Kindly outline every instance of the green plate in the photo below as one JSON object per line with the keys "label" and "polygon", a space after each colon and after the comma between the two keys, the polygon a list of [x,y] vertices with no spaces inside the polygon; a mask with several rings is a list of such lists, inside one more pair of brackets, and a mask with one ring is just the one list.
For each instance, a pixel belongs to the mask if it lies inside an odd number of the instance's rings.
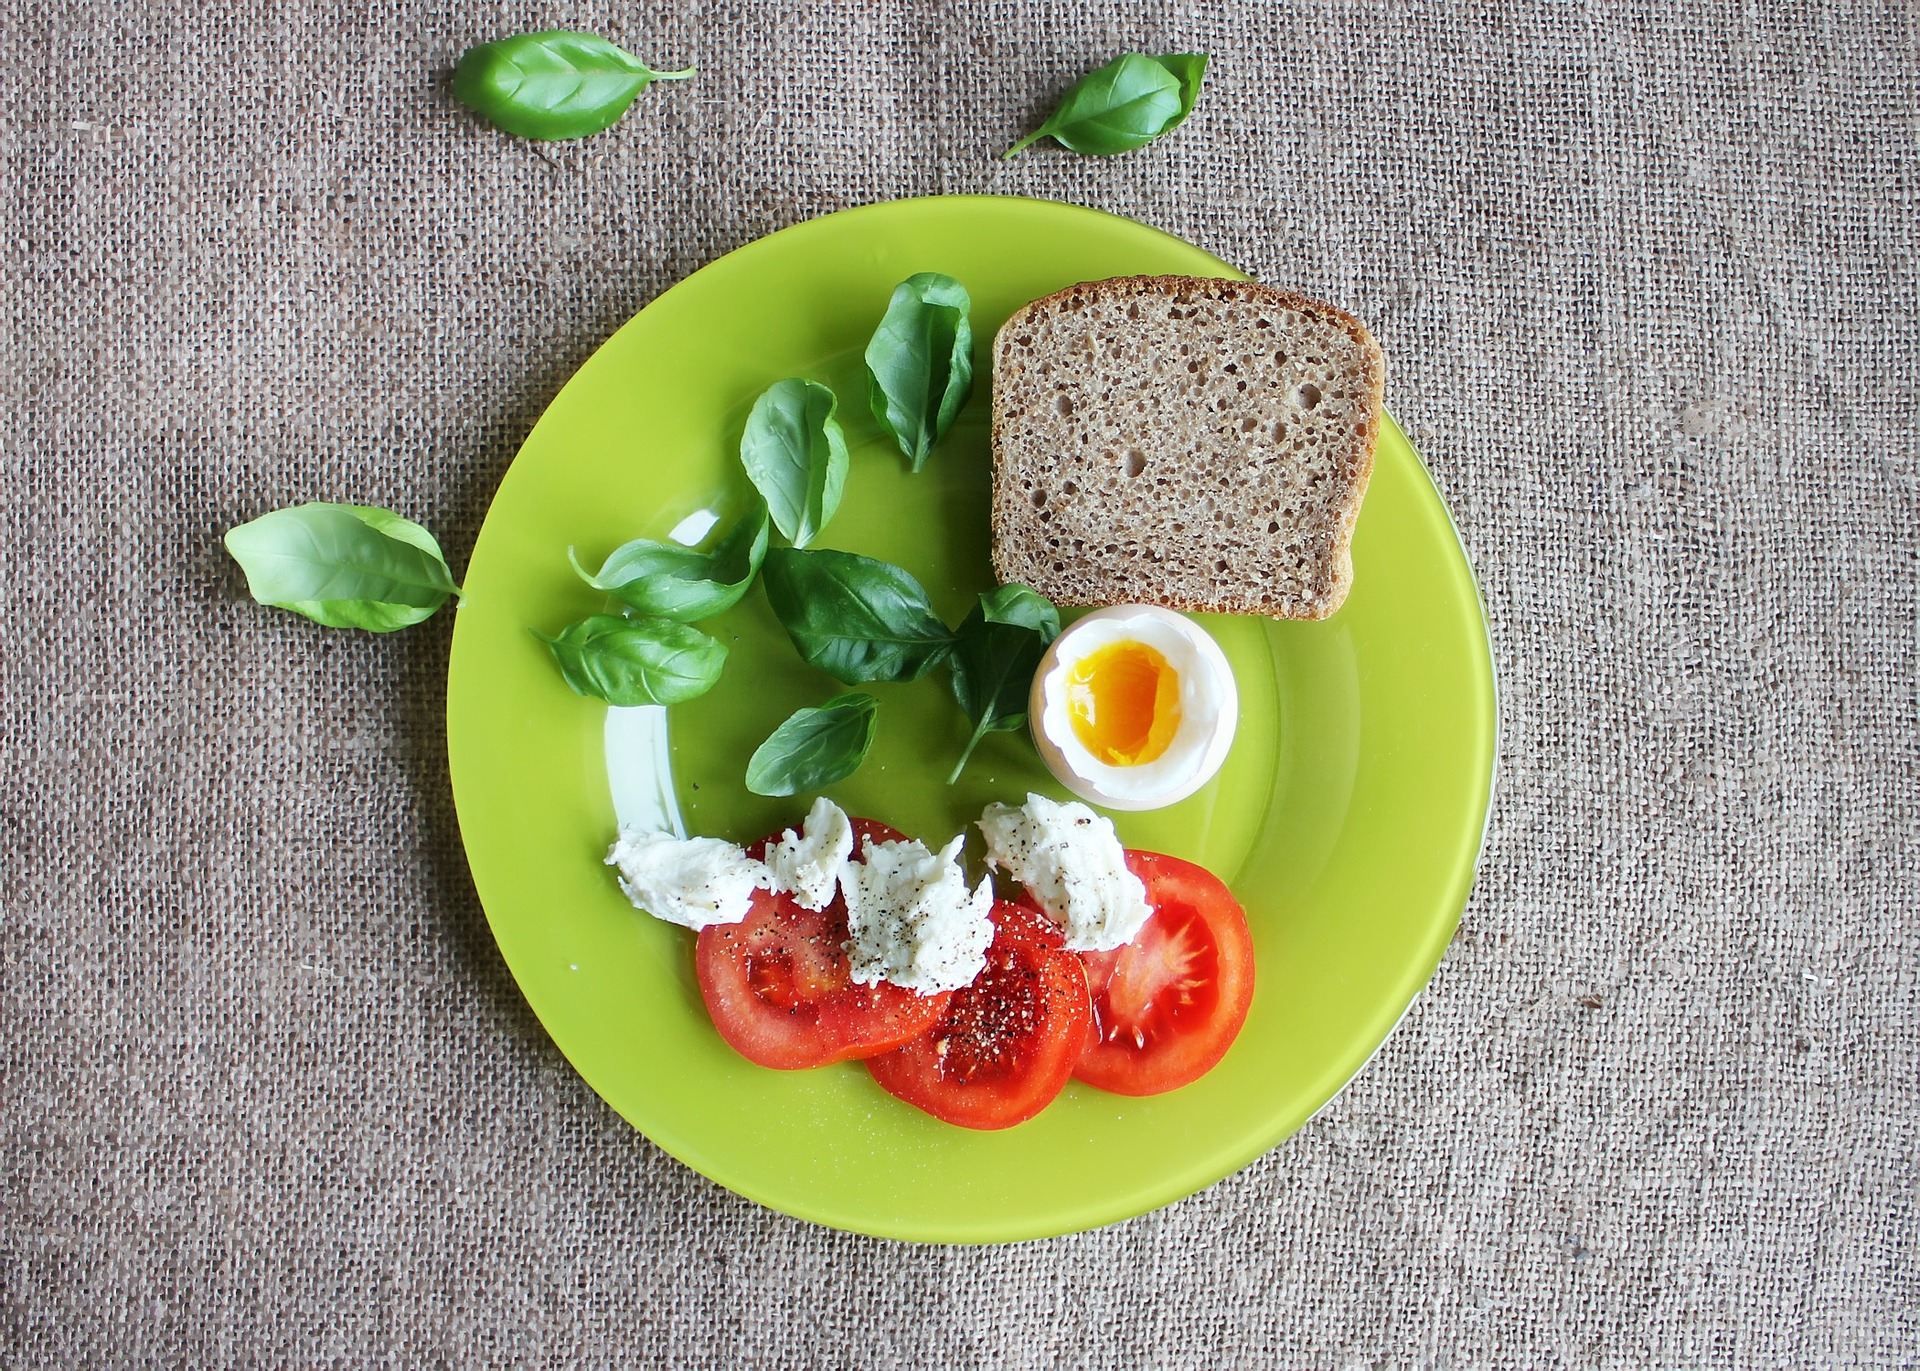
{"label": "green plate", "polygon": [[[833,386],[853,454],[846,499],[820,542],[901,563],[919,576],[950,623],[989,585],[987,366],[994,329],[1019,304],[1078,281],[1135,273],[1238,276],[1219,259],[1143,225],[1080,207],[1002,197],[951,197],[887,203],[836,214],[771,235],[700,270],[647,306],[584,365],[538,422],[498,490],[469,566],[450,662],[448,725],[452,781],[472,874],[502,953],[536,1013],[568,1059],[612,1106],[671,1155],[732,1190],[799,1218],[876,1235],[935,1241],[1003,1241],[1059,1234],[1135,1216],[1223,1178],[1280,1142],[1335,1094],[1377,1048],[1432,973],[1469,892],[1487,815],[1497,719],[1487,631],[1473,576],[1443,503],[1405,436],[1389,421],[1354,544],[1356,583],[1344,609],[1324,624],[1205,618],[1236,670],[1244,714],[1231,758],[1214,783],[1169,810],[1116,817],[1123,842],[1198,860],[1229,882],[1248,909],[1259,982],[1246,1028],[1220,1067],[1196,1084],[1154,1099],[1125,1099],[1076,1084],[1033,1121],[996,1134],[942,1125],[882,1092],[857,1062],[791,1074],[758,1068],[728,1050],[709,1024],[692,971],[692,935],[633,911],[601,861],[621,816],[679,816],[689,832],[745,840],[800,819],[809,797],[767,801],[744,791],[745,759],[780,719],[841,689],[800,664],[757,591],[707,627],[732,648],[725,678],[708,696],[672,711],[611,710],[570,693],[535,636],[606,605],[571,574],[568,546],[592,564],[622,541],[727,521],[748,494],[736,447],[745,412],[768,383],[798,374]],[[994,735],[956,787],[943,782],[966,732],[940,675],[910,685],[880,685],[879,738],[863,770],[829,793],[848,811],[881,819],[938,845],[996,799],[1018,802],[1029,788],[1060,796],[1023,734]],[[869,416],[860,356],[896,282],[921,269],[953,274],[971,289],[982,379],[962,419],[919,476],[912,475]]]}

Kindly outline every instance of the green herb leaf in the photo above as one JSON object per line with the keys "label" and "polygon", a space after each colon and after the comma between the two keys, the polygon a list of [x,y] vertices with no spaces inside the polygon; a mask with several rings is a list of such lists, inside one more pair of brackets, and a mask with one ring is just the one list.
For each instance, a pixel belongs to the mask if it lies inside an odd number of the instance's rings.
{"label": "green herb leaf", "polygon": [[1137,149],[1182,123],[1193,107],[1204,76],[1206,57],[1200,54],[1180,54],[1159,58],[1128,52],[1073,84],[1047,122],[1004,154],[1009,159],[1042,137],[1050,136],[1073,151],[1096,155],[1113,155]]}
{"label": "green herb leaf", "polygon": [[1180,109],[1178,115],[1160,131],[1164,134],[1179,126],[1192,113],[1203,82],[1209,59],[1205,54],[1190,53],[1161,55],[1153,59],[1167,69],[1180,83]]}
{"label": "green herb leaf", "polygon": [[246,573],[249,592],[257,602],[299,613],[324,625],[387,632],[428,619],[450,596],[460,594],[437,542],[426,529],[387,510],[374,507],[316,502],[272,512],[228,531],[223,543]]}
{"label": "green herb leaf", "polygon": [[970,300],[965,287],[954,278],[931,272],[915,274],[895,288],[883,319],[865,351],[872,412],[884,431],[892,437],[918,473],[934,445],[942,438],[972,393],[973,369]]}
{"label": "green herb leaf", "polygon": [[557,637],[536,633],[548,645],[568,685],[580,695],[621,706],[677,704],[706,693],[719,678],[727,656],[726,646],[688,625],[661,618],[633,619],[615,615],[592,615],[566,627]]}
{"label": "green herb leaf", "polygon": [[694,67],[672,72],[654,71],[625,50],[594,34],[567,31],[547,31],[522,34],[473,47],[464,52],[454,72],[452,90],[456,98],[509,133],[536,140],[579,138],[601,131],[617,121],[643,90],[655,80],[680,80],[694,75]]}
{"label": "green herb leaf", "polygon": [[956,782],[981,739],[989,732],[1016,730],[1026,724],[1032,680],[1046,649],[1060,631],[1059,613],[1051,603],[1031,589],[1016,582],[985,593],[957,632],[949,663],[954,697],[974,727],[948,781]]}
{"label": "green herb leaf", "polygon": [[739,455],[750,479],[767,502],[774,524],[795,547],[804,547],[816,537],[839,506],[848,468],[848,452],[842,429],[834,416],[838,403],[832,391],[817,383],[791,377],[774,384],[756,400],[743,431]]}
{"label": "green herb leaf", "polygon": [[569,549],[574,569],[589,586],[614,595],[640,613],[691,623],[731,609],[745,594],[762,564],[769,543],[769,517],[765,503],[755,498],[752,509],[711,550],[703,552],[674,543],[640,539],[624,544],[608,557],[597,575],[588,573]]}
{"label": "green herb leaf", "polygon": [[785,796],[822,789],[851,775],[863,761],[874,738],[878,701],[871,695],[856,692],[839,695],[821,707],[801,708],[780,725],[753,754],[749,761],[745,783],[751,792],[766,796]]}
{"label": "green herb leaf", "polygon": [[803,660],[846,684],[916,680],[945,657],[952,636],[933,612],[923,587],[904,569],[871,558],[835,550],[800,551],[775,548],[769,552],[762,577],[768,600]]}

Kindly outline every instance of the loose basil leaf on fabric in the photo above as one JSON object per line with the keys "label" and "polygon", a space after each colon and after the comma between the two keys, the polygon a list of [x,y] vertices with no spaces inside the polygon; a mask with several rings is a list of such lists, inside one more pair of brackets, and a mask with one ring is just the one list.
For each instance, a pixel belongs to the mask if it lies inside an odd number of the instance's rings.
{"label": "loose basil leaf on fabric", "polygon": [[924,588],[904,569],[865,556],[834,550],[801,551],[775,548],[768,553],[762,578],[770,604],[803,660],[846,684],[916,680],[944,658],[951,644],[951,633],[933,612]]}
{"label": "loose basil leaf on fabric", "polygon": [[594,34],[568,31],[548,31],[522,34],[468,48],[456,66],[451,88],[456,98],[509,133],[535,140],[577,139],[601,131],[617,121],[646,87],[656,80],[681,80],[695,75],[695,68],[666,72],[655,71],[618,46]]}
{"label": "loose basil leaf on fabric", "polygon": [[1077,81],[1063,97],[1059,106],[1042,126],[1002,155],[1013,157],[1042,137],[1050,136],[1073,151],[1096,155],[1113,155],[1137,149],[1177,126],[1190,113],[1204,75],[1206,58],[1199,54],[1181,54],[1160,58],[1129,52]]}
{"label": "loose basil leaf on fabric", "polygon": [[617,706],[676,705],[705,693],[717,682],[729,652],[722,643],[690,626],[663,618],[632,619],[616,615],[592,615],[564,628],[556,637],[535,632],[547,644],[568,684],[578,694]]}
{"label": "loose basil leaf on fabric", "polygon": [[437,541],[424,527],[380,507],[314,502],[272,512],[228,531],[223,544],[245,571],[250,595],[258,602],[298,613],[324,625],[389,632],[427,619],[458,590]]}
{"label": "loose basil leaf on fabric", "polygon": [[1163,54],[1154,58],[1180,81],[1180,112],[1161,132],[1166,133],[1182,124],[1192,112],[1200,91],[1209,59],[1206,54]]}
{"label": "loose basil leaf on fabric", "polygon": [[970,396],[973,382],[973,339],[968,292],[959,281],[939,273],[925,272],[913,275],[894,289],[885,315],[864,352],[872,412],[884,431],[895,441],[918,473],[935,444],[943,437]]}
{"label": "loose basil leaf on fabric", "polygon": [[691,623],[731,609],[745,594],[760,569],[769,544],[769,517],[765,503],[755,498],[752,509],[709,551],[699,551],[675,543],[641,539],[625,543],[608,557],[597,574],[589,573],[569,549],[573,568],[589,586],[614,595],[640,613]]}
{"label": "loose basil leaf on fabric", "polygon": [[878,703],[872,695],[853,691],[834,698],[821,707],[801,708],[780,725],[749,759],[745,783],[751,792],[766,796],[784,796],[821,789],[848,777],[861,765],[873,742]]}
{"label": "loose basil leaf on fabric", "polygon": [[1061,632],[1058,611],[1042,595],[1016,582],[982,594],[978,604],[959,627],[949,661],[952,689],[956,700],[974,727],[947,781],[956,782],[981,739],[989,732],[1014,730],[1026,725],[1032,679],[1048,646]]}
{"label": "loose basil leaf on fabric", "polygon": [[839,506],[848,468],[848,451],[841,427],[834,417],[838,402],[830,388],[811,381],[791,377],[774,384],[755,401],[741,438],[740,457],[750,479],[767,503],[775,526],[796,547],[804,547],[817,536]]}

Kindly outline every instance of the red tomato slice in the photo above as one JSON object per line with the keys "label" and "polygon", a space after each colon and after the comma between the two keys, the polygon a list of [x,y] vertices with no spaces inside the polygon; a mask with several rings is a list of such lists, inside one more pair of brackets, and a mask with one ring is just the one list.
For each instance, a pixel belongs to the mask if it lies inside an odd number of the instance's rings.
{"label": "red tomato slice", "polygon": [[1101,1089],[1128,1095],[1150,1095],[1172,1090],[1198,1079],[1222,1059],[1245,1021],[1254,989],[1253,947],[1243,909],[1223,883],[1200,866],[1161,854],[1128,851],[1128,867],[1144,882],[1153,913],[1131,943],[1111,952],[1080,953],[1093,991],[1094,1027],[1090,1045],[1074,1070],[1075,1077]]}
{"label": "red tomato slice", "polygon": [[[711,926],[700,933],[696,947],[696,972],[709,1012],[722,1038],[749,1060],[775,1069],[801,1069],[892,1050],[921,1036],[945,1014],[949,995],[924,995],[890,984],[854,984],[844,947],[849,935],[844,905],[838,895],[823,911],[806,910],[787,895],[756,891],[751,911],[740,923]],[[855,818],[856,854],[865,842],[897,840],[904,835],[882,824]],[[761,856],[771,837],[748,850]]]}
{"label": "red tomato slice", "polygon": [[972,985],[953,992],[943,1019],[915,1041],[896,1051],[867,1058],[866,1067],[886,1091],[946,1122],[977,1129],[1001,1129],[1027,1120],[1051,1102],[1064,1086],[1084,1048],[1092,1011],[1085,975],[1075,956],[1063,949],[1061,935],[1045,917],[1012,903],[997,902],[991,914],[997,928],[985,969]]}

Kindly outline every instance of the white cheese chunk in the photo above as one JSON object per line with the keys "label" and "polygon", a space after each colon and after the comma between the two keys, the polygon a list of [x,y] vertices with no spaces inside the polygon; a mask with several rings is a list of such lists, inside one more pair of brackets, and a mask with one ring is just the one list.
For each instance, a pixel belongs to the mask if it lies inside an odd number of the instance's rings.
{"label": "white cheese chunk", "polygon": [[797,903],[810,910],[822,910],[832,901],[854,846],[854,835],[848,816],[824,795],[816,799],[801,829],[788,829],[767,850],[766,861],[774,880],[773,890],[790,893]]}
{"label": "white cheese chunk", "polygon": [[1017,808],[994,802],[986,808],[978,825],[987,838],[987,864],[1023,885],[1064,930],[1069,950],[1108,951],[1130,942],[1152,912],[1143,884],[1125,865],[1124,853],[1111,821],[1078,802],[1061,803],[1031,792],[1024,806]]}
{"label": "white cheese chunk", "polygon": [[868,985],[884,980],[926,995],[969,985],[984,967],[993,928],[988,916],[993,900],[990,881],[984,878],[971,894],[956,858],[965,840],[962,834],[936,854],[919,841],[866,842],[861,859],[848,865],[842,878],[851,936],[847,946],[853,981]]}
{"label": "white cheese chunk", "polygon": [[763,862],[752,859],[738,846],[716,838],[676,838],[671,834],[624,826],[605,861],[619,870],[619,886],[635,906],[663,920],[696,930],[712,925],[738,922],[749,913],[754,889],[772,889],[773,874]]}

